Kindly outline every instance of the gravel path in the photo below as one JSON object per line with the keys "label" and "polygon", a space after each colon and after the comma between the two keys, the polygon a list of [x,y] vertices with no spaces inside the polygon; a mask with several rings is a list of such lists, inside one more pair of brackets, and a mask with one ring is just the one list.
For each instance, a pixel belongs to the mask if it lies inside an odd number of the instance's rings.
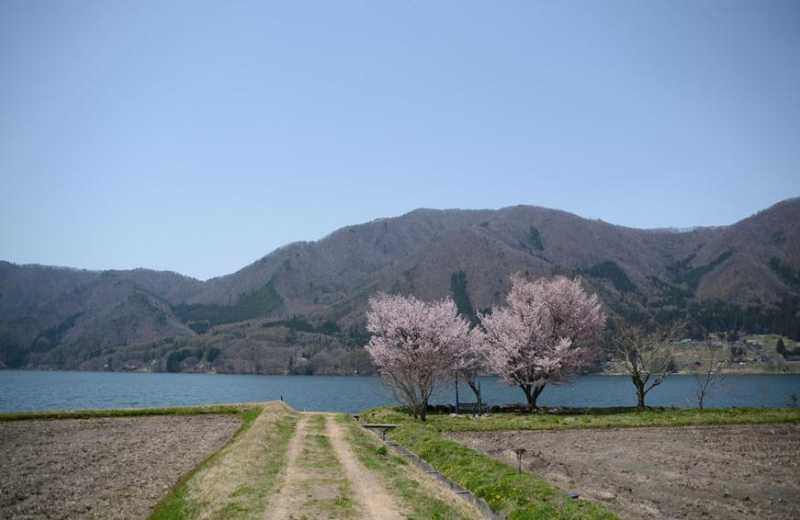
{"label": "gravel path", "polygon": [[768,519],[793,520],[800,517],[800,425],[781,425],[661,428],[641,428],[602,430],[475,432],[453,433],[450,437],[515,466],[517,462],[512,449],[525,448],[524,468],[552,482],[567,491],[579,493],[583,497],[604,502],[610,510],[629,520],[646,519],[700,518],[734,520]]}
{"label": "gravel path", "polygon": [[152,508],[178,480],[211,453],[221,448],[240,425],[238,417],[222,415],[199,415],[84,419],[44,420],[29,420],[0,423],[0,519],[69,519],[80,518],[133,519],[146,517]]}

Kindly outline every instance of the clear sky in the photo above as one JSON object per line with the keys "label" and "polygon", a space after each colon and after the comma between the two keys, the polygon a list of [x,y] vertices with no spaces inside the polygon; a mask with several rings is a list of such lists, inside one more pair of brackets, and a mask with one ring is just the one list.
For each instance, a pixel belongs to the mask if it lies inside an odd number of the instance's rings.
{"label": "clear sky", "polygon": [[340,226],[401,214],[416,208],[492,208],[525,203],[564,210],[636,228],[728,224],[800,192],[800,1],[706,1],[439,1],[331,2],[73,1],[3,0],[0,11],[0,260],[94,268],[148,267],[173,270],[201,278],[229,273],[290,241],[318,239]]}

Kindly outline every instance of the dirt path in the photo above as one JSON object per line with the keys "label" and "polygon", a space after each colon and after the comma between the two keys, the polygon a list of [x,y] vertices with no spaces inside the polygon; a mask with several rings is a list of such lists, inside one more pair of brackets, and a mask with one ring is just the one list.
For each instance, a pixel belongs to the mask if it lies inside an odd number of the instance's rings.
{"label": "dirt path", "polygon": [[296,425],[295,433],[288,446],[286,471],[278,489],[265,511],[264,520],[278,520],[296,518],[292,515],[302,508],[304,496],[302,483],[305,473],[298,461],[304,447],[308,420],[308,416],[303,415]]}
{"label": "dirt path", "polygon": [[334,421],[331,417],[327,417],[327,431],[336,454],[353,486],[355,498],[365,518],[386,520],[399,519],[404,517],[394,497],[386,491],[375,476],[361,464],[353,452],[346,438],[346,434],[342,427]]}
{"label": "dirt path", "polygon": [[[285,469],[263,515],[263,520],[400,520],[412,514],[419,518],[429,514],[443,518],[476,519],[480,515],[454,493],[413,467],[390,470],[392,461],[388,456],[382,463],[391,465],[379,470],[368,469],[370,462],[364,462],[365,445],[354,437],[349,424],[341,422],[341,417],[330,413],[302,413],[288,446]],[[370,453],[378,447],[371,446],[365,449]]]}
{"label": "dirt path", "polygon": [[377,477],[364,467],[354,454],[347,439],[346,433],[330,414],[304,413],[297,425],[294,435],[289,444],[286,469],[283,478],[264,515],[264,520],[347,519],[371,519],[391,520],[404,518],[395,498],[382,487]]}

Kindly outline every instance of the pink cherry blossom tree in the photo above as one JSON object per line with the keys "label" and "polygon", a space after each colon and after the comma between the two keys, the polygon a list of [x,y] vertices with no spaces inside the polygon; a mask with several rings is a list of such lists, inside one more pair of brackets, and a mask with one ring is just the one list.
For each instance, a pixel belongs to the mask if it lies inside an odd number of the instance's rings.
{"label": "pink cherry blossom tree", "polygon": [[524,392],[530,412],[537,408],[536,400],[547,384],[561,382],[589,362],[596,354],[596,345],[605,322],[605,316],[596,295],[588,295],[582,288],[579,281],[560,276],[549,279],[527,280],[519,275],[514,275],[506,306],[481,316],[482,337],[479,343],[484,351],[488,367],[508,384],[519,386]]}
{"label": "pink cherry blossom tree", "polygon": [[367,328],[372,336],[366,348],[383,380],[393,391],[398,400],[408,406],[415,418],[426,419],[428,402],[436,385],[450,377],[457,352],[469,334],[469,323],[457,314],[456,304],[450,299],[427,303],[410,296],[380,294],[370,299],[367,317]]}

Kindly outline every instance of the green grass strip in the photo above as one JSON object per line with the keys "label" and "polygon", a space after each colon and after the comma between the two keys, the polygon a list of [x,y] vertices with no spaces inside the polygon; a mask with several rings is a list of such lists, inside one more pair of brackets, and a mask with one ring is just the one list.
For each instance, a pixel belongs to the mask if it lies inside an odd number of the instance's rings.
{"label": "green grass strip", "polygon": [[[546,413],[527,414],[509,413],[488,414],[482,417],[438,415],[429,415],[427,425],[441,432],[475,431],[559,430],[568,429],[647,427],[668,427],[720,425],[769,424],[794,423],[800,422],[800,408],[768,408],[761,409],[747,408],[711,409],[676,409],[668,408],[648,410],[638,412],[632,409],[600,409],[571,413],[550,414]],[[365,421],[372,422],[407,423],[413,421],[408,415],[398,409],[386,408],[378,408],[363,414]]]}

